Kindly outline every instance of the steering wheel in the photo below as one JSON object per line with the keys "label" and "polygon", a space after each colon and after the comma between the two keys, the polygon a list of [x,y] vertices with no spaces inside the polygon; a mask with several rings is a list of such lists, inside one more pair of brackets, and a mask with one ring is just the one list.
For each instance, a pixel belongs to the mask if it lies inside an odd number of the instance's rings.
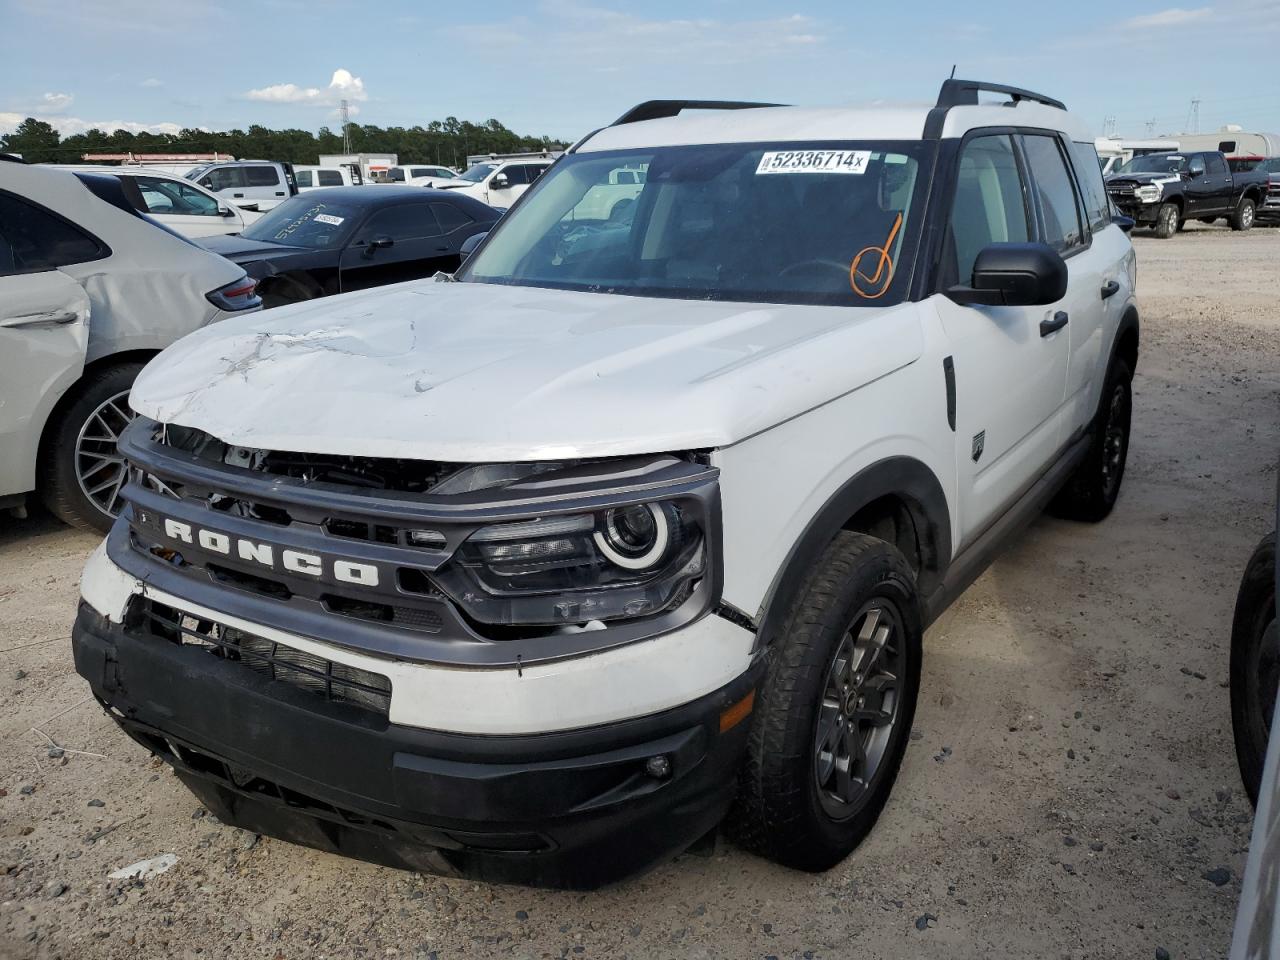
{"label": "steering wheel", "polygon": [[847,275],[850,269],[849,264],[826,259],[816,258],[791,264],[779,271],[779,276],[786,276],[812,266],[830,268],[839,272],[843,275]]}

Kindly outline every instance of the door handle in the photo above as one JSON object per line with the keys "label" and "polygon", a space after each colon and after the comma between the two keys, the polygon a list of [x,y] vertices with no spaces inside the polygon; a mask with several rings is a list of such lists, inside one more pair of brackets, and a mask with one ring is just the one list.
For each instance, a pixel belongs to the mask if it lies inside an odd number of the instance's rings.
{"label": "door handle", "polygon": [[275,194],[277,196],[285,196],[285,193],[282,191],[276,191]]}
{"label": "door handle", "polygon": [[1051,319],[1042,320],[1039,326],[1040,337],[1045,337],[1061,329],[1067,325],[1069,319],[1068,314],[1064,311],[1057,311]]}
{"label": "door handle", "polygon": [[79,319],[79,314],[73,311],[59,313],[41,313],[24,315],[0,321],[0,326],[11,329],[51,325],[64,325],[74,322]]}
{"label": "door handle", "polygon": [[1101,289],[1101,298],[1104,300],[1108,299],[1120,291],[1120,284],[1114,280],[1108,280],[1103,285]]}
{"label": "door handle", "polygon": [[243,198],[245,194],[241,193],[233,193],[233,197],[238,198]]}

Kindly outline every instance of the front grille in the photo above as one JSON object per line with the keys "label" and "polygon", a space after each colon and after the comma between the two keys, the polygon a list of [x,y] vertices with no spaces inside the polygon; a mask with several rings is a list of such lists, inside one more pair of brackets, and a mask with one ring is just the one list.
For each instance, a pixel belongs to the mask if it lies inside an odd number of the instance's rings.
{"label": "front grille", "polygon": [[144,630],[152,636],[178,644],[202,647],[221,659],[239,663],[270,679],[319,696],[331,702],[342,703],[373,714],[384,720],[388,719],[392,685],[386,676],[326,659],[234,627],[200,618],[146,598],[135,600],[137,618]]}

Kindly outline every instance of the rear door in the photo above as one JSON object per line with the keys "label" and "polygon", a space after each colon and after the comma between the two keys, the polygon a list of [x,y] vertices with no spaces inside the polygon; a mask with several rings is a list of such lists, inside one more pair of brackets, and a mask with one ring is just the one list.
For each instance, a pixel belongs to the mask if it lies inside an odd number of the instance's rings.
{"label": "rear door", "polygon": [[[1042,336],[1041,323],[1064,307],[961,306],[941,295],[933,298],[950,346],[951,375],[955,385],[955,433],[959,510],[957,551],[970,543],[1004,512],[1053,461],[1061,444],[1060,420],[1065,393],[1070,337],[1063,329]],[[977,253],[992,243],[1031,241],[1038,237],[1036,200],[1010,133],[1004,132],[972,136],[962,145],[957,171],[956,188],[946,230],[941,268],[942,289],[956,282],[969,284]]]}
{"label": "rear door", "polygon": [[410,280],[432,275],[439,270],[450,270],[451,247],[428,201],[400,204],[375,211],[354,233],[340,260],[341,288],[344,292]]}
{"label": "rear door", "polygon": [[74,228],[19,199],[0,193],[0,452],[0,495],[26,492],[34,487],[34,452],[52,404],[81,376],[88,343],[89,299],[79,283],[50,265],[46,253],[38,245],[47,234],[39,228],[48,222],[68,233],[68,239],[57,242],[61,250],[73,255]]}

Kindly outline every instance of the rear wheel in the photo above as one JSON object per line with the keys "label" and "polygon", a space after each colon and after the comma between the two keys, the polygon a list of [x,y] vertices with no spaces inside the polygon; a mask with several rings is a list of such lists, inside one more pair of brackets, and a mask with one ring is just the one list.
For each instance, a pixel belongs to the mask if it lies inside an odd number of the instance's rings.
{"label": "rear wheel", "polygon": [[1180,213],[1177,203],[1165,203],[1158,209],[1156,222],[1153,229],[1156,237],[1163,239],[1171,238],[1177,231],[1180,219]]}
{"label": "rear wheel", "polygon": [[922,626],[912,571],[899,551],[887,542],[847,530],[838,534],[814,567],[769,657],[769,665],[758,695],[736,802],[727,822],[728,833],[738,844],[786,866],[811,871],[826,870],[843,860],[871,830],[887,800],[905,752],[919,689]]}
{"label": "rear wheel", "polygon": [[1237,231],[1249,230],[1254,226],[1256,208],[1253,200],[1247,197],[1241,199],[1236,208],[1229,219],[1231,229]]}
{"label": "rear wheel", "polygon": [[1123,359],[1114,357],[1103,390],[1102,405],[1099,409],[1087,455],[1053,503],[1053,512],[1068,519],[1097,522],[1109,515],[1118,497],[1127,460],[1132,406],[1131,372]]}
{"label": "rear wheel", "polygon": [[77,387],[71,398],[57,413],[47,429],[41,453],[40,485],[43,502],[52,513],[73,526],[106,532],[122,506],[120,494],[127,477],[127,470],[117,448],[118,437],[135,415],[128,405],[128,394],[143,364],[134,362],[100,369],[87,376]]}
{"label": "rear wheel", "polygon": [[1237,597],[1231,638],[1230,689],[1233,735],[1242,779],[1250,799],[1256,804],[1262,776],[1280,676],[1280,627],[1277,623],[1275,586],[1276,536],[1274,531],[1261,542],[1248,563]]}

